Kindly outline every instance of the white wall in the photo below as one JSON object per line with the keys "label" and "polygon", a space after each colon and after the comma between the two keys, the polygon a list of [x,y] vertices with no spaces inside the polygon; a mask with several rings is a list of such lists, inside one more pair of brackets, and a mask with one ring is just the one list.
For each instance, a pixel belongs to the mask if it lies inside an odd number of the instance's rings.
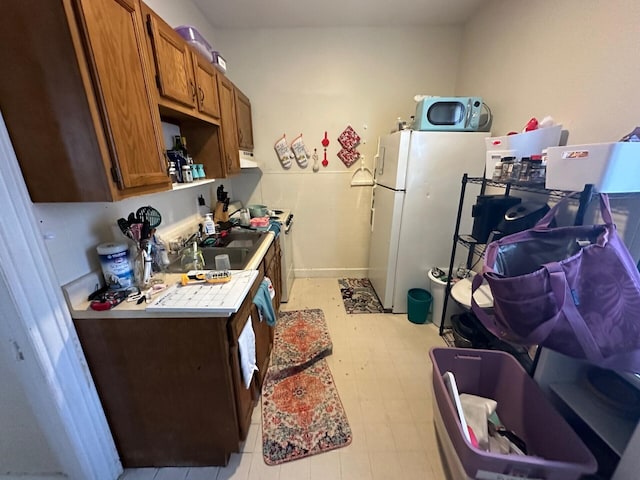
{"label": "white wall", "polygon": [[[63,470],[50,448],[24,388],[16,368],[20,352],[12,341],[2,341],[0,345],[0,412],[0,427],[2,431],[0,438],[0,476],[11,474],[25,474],[51,475]],[[4,279],[0,276],[0,318],[6,318],[10,315],[17,316]]]}
{"label": "white wall", "polygon": [[[639,45],[640,3],[636,0],[540,0],[533,2],[493,0],[480,10],[465,28],[456,93],[462,95],[475,94],[483,97],[494,112],[493,133],[501,136],[511,130],[520,131],[531,117],[552,116],[569,131],[568,144],[575,144],[617,141],[638,126],[640,106],[638,87],[640,83],[640,64],[637,60]],[[637,262],[640,257],[640,203],[637,194],[612,200],[612,205],[618,213],[615,217],[618,228]]]}
{"label": "white wall", "polygon": [[[263,172],[247,171],[232,182],[234,194],[273,206],[291,208],[295,215],[294,238],[294,264],[297,276],[367,275],[371,187],[350,187],[349,183],[358,164],[346,168],[336,155],[340,148],[337,137],[350,124],[365,142],[359,148],[371,170],[378,137],[392,130],[397,117],[409,118],[415,111],[414,95],[420,93],[453,95],[459,56],[461,28],[430,28],[217,29],[215,43],[227,60],[229,78],[251,98],[254,129],[255,156]],[[311,164],[304,170],[295,163],[289,171],[282,168],[273,147],[276,141],[285,133],[289,143],[302,132],[308,151],[317,150],[321,161],[323,153],[321,142],[326,130],[330,141],[327,153],[329,166],[313,174]]]}
{"label": "white wall", "polygon": [[530,117],[550,114],[569,130],[569,144],[616,141],[637,126],[640,98],[636,92],[640,77],[640,64],[638,60],[638,25],[640,21],[640,2],[632,0],[540,0],[533,2],[494,0],[481,8],[465,30],[462,57],[456,94],[476,93],[484,97],[494,111],[494,133],[503,134],[510,130],[521,130]]}
{"label": "white wall", "polygon": [[126,218],[131,212],[135,213],[138,208],[148,205],[155,207],[162,214],[162,223],[157,232],[161,235],[167,226],[185,223],[193,223],[199,218],[197,201],[198,195],[203,195],[208,205],[211,206],[211,190],[218,182],[181,190],[147,195],[112,203],[102,202],[89,203],[41,204],[34,204],[34,213],[39,222],[40,230],[46,240],[46,246],[50,256],[60,285],[70,282],[94,270],[100,270],[100,265],[96,247],[101,243],[115,241],[126,242],[126,238],[117,228],[117,220],[121,217]]}

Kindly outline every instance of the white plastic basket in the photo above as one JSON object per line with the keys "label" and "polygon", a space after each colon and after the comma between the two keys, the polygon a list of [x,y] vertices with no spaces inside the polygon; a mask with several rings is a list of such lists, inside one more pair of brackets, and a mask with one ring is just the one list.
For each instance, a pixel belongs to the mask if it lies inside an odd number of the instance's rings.
{"label": "white plastic basket", "polygon": [[617,193],[640,192],[640,142],[611,142],[603,143],[576,145],[548,148],[545,188],[549,189],[573,191],[579,191],[583,189],[585,184],[593,184],[598,191],[604,193]]}

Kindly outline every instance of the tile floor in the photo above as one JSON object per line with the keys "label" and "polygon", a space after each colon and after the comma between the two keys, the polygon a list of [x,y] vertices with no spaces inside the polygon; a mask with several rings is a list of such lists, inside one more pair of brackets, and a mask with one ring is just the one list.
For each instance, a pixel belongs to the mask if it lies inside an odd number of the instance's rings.
{"label": "tile floor", "polygon": [[364,480],[401,479],[440,480],[445,478],[434,432],[430,387],[431,367],[428,352],[432,346],[445,346],[433,324],[416,325],[408,321],[406,315],[380,314],[347,315],[345,311],[336,278],[295,279],[289,303],[281,305],[284,311],[318,307],[324,311],[333,343],[333,352],[328,361],[353,432],[353,440],[350,446],[276,466],[266,466],[261,455],[261,411],[259,403],[255,409],[250,430],[241,452],[233,454],[227,467],[189,468],[154,468],[126,470],[120,480],[249,480],[268,479],[279,480]]}

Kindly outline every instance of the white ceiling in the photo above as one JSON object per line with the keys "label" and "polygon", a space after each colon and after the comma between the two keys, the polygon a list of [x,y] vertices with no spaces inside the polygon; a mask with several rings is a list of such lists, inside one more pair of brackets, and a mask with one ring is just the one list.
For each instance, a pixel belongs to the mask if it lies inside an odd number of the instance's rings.
{"label": "white ceiling", "polygon": [[464,24],[486,0],[232,0],[193,0],[214,27],[219,28],[275,28],[373,26],[423,26]]}

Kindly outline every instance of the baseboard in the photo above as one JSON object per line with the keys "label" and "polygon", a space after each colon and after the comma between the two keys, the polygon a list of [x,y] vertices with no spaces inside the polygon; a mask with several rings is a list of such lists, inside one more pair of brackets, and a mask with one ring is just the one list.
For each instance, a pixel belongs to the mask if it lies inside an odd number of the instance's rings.
{"label": "baseboard", "polygon": [[295,278],[367,278],[368,274],[368,268],[322,268],[300,269],[294,269]]}

